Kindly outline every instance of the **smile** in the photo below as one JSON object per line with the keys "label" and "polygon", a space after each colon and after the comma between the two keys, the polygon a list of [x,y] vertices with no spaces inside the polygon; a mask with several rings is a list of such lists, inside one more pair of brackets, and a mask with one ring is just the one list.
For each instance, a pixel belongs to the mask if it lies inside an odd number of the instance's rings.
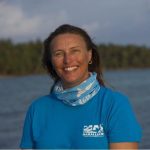
{"label": "smile", "polygon": [[72,71],[77,69],[79,67],[76,66],[72,66],[74,67],[65,67],[64,70],[67,71]]}

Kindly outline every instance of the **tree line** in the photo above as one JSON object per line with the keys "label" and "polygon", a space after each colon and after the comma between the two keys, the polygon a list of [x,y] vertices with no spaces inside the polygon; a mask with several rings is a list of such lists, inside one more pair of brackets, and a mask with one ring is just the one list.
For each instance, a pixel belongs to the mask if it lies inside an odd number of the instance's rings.
{"label": "tree line", "polygon": [[99,44],[101,45],[98,45],[98,48],[100,55],[101,56],[104,68],[109,69],[122,69],[139,68],[150,68],[150,48],[146,47],[146,46],[128,45],[122,46],[124,45],[107,44],[108,45],[103,44]]}
{"label": "tree line", "polygon": [[[43,42],[40,40],[32,41],[24,43],[16,43],[18,44],[13,43],[10,39],[4,40],[0,39],[0,75],[20,75],[45,73],[45,70],[43,69],[41,61],[43,48]],[[127,45],[123,46],[124,45],[108,44],[98,44],[97,47],[98,47],[98,51],[102,60],[102,65],[104,69],[120,69],[139,68],[150,68],[150,48],[149,48],[145,46]]]}

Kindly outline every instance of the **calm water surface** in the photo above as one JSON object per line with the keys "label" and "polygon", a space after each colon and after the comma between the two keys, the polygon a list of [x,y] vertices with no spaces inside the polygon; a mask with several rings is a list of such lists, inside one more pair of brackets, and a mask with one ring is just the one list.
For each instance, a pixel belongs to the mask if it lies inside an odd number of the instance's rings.
{"label": "calm water surface", "polygon": [[[44,75],[33,75],[35,76],[13,77],[1,77],[0,80],[0,149],[4,148],[6,149],[19,148],[18,146],[20,142],[21,135],[23,123],[26,111],[31,102],[38,97],[49,93],[50,87],[52,84],[52,80],[50,80],[48,76]],[[135,111],[138,119],[143,129],[143,138],[139,148],[143,149],[150,148],[150,132],[149,128],[150,122],[150,69],[145,70],[137,70],[115,71],[108,71],[104,72],[104,76],[106,81],[108,85],[117,90],[122,92],[128,96]]]}

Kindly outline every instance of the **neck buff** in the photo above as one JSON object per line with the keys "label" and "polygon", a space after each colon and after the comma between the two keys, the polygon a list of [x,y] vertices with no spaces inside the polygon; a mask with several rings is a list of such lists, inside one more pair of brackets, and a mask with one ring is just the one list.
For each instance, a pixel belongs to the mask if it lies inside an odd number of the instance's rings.
{"label": "neck buff", "polygon": [[97,74],[94,72],[92,73],[90,73],[90,77],[86,80],[84,81],[80,84],[79,85],[72,88],[67,89],[63,89],[62,83],[60,81],[56,83],[56,85],[54,87],[53,93],[58,99],[62,101],[66,104],[73,106],[83,105],[84,104],[88,102],[91,98],[97,94],[100,89],[100,87],[99,83],[96,78]]}

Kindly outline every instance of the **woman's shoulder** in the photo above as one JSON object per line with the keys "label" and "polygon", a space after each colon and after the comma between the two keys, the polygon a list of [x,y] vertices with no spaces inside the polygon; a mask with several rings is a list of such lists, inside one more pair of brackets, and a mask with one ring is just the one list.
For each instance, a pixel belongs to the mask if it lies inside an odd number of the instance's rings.
{"label": "woman's shoulder", "polygon": [[33,100],[30,105],[30,108],[39,108],[37,107],[41,108],[51,104],[52,100],[52,98],[51,94],[46,95],[42,96],[41,96]]}
{"label": "woman's shoulder", "polygon": [[111,104],[122,104],[130,102],[129,101],[129,99],[127,95],[122,92],[121,92],[117,90],[112,89],[108,87],[103,87],[102,85],[101,89],[102,93],[102,96],[105,102]]}
{"label": "woman's shoulder", "polygon": [[125,114],[130,115],[134,114],[133,113],[132,103],[131,102],[127,95],[126,95],[123,93],[119,91],[114,90],[106,87],[105,87],[101,90],[105,91],[103,92],[103,96],[101,97],[103,102],[102,104],[104,112],[105,112],[106,116],[118,116],[122,115],[121,116]]}

